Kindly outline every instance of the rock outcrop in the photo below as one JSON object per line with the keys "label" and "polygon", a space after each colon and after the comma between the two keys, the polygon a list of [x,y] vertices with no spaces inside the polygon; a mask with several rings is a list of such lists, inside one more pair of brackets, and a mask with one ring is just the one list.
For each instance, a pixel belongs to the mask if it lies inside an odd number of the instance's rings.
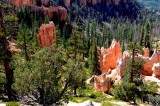
{"label": "rock outcrop", "polygon": [[159,63],[160,61],[160,56],[159,51],[158,53],[156,49],[155,48],[154,52],[150,58],[145,58],[141,57],[144,61],[145,62],[143,68],[142,74],[147,76],[151,76],[153,73],[153,72],[152,68],[154,63]]}
{"label": "rock outcrop", "polygon": [[22,50],[17,47],[17,44],[15,39],[11,38],[7,39],[8,43],[8,47],[9,51],[14,52],[21,52]]}
{"label": "rock outcrop", "polygon": [[103,92],[107,93],[109,90],[111,86],[111,81],[109,77],[108,78],[107,74],[103,74],[99,76],[97,76],[95,75],[90,78],[85,82],[88,84],[92,84],[95,90],[95,91],[99,92]]}
{"label": "rock outcrop", "polygon": [[144,53],[143,56],[145,57],[149,57],[149,48],[143,48]]}
{"label": "rock outcrop", "polygon": [[30,5],[34,3],[30,0],[8,0],[11,4],[17,7],[20,7],[22,5]]}
{"label": "rock outcrop", "polygon": [[[134,19],[138,17],[136,16],[140,13],[139,11],[140,7],[136,1],[130,0],[76,0],[63,0],[63,2],[59,4],[67,7],[69,11],[74,11],[73,15],[76,16],[77,14],[76,10],[77,6],[79,8],[84,7],[86,8],[82,8],[82,11],[78,13],[81,17],[85,19],[86,18],[92,19],[97,18],[97,20],[108,20],[108,17],[112,17],[119,18],[117,17],[124,18],[128,17],[130,19]],[[96,14],[98,15],[95,15]]]}
{"label": "rock outcrop", "polygon": [[[66,21],[67,17],[67,11],[64,7],[60,6],[54,7],[53,6],[47,7],[43,7],[48,4],[49,0],[9,0],[10,3],[14,5],[18,8],[23,5],[24,5],[33,12],[34,12],[39,15],[40,15],[41,18],[44,19],[47,17],[56,24],[57,23],[59,23],[60,27],[60,28],[64,28],[63,27]],[[32,17],[28,17],[31,15],[29,14],[27,14],[27,17],[29,18],[25,19],[29,21],[28,22],[29,26],[31,24],[30,20],[31,22]],[[23,12],[22,15],[19,16],[24,16],[24,14]]]}
{"label": "rock outcrop", "polygon": [[104,49],[103,47],[99,50],[100,54],[99,52],[100,56],[100,69],[102,73],[108,72],[109,69],[115,69],[116,67],[116,63],[119,57],[120,59],[122,56],[120,45],[120,43],[119,43],[114,40],[113,40],[111,45],[108,49]]}
{"label": "rock outcrop", "polygon": [[42,47],[47,47],[52,45],[56,40],[56,28],[53,22],[48,23],[50,24],[42,24],[39,31],[38,36],[39,42]]}
{"label": "rock outcrop", "polygon": [[62,26],[63,26],[66,21],[67,17],[67,11],[64,7],[60,6],[56,7],[47,7],[43,8],[44,13],[44,17],[47,17],[48,16],[50,20],[56,22],[56,23],[59,22],[61,27]]}
{"label": "rock outcrop", "polygon": [[152,69],[154,78],[155,77],[159,77],[160,79],[160,63],[154,63]]}
{"label": "rock outcrop", "polygon": [[[89,79],[86,82],[86,83],[91,84],[93,84],[93,86],[96,91],[105,92],[107,93],[109,91],[111,84],[111,83],[110,79],[114,80],[115,84],[121,83],[120,82],[121,80],[127,64],[130,59],[131,61],[132,57],[128,51],[124,51],[122,56],[120,44],[114,40],[113,39],[111,46],[107,49],[102,48],[104,47],[100,48],[102,49],[98,48],[98,52],[100,53],[99,63],[100,65],[100,69],[102,73],[102,75],[98,76],[93,76]],[[144,76],[151,76],[156,78],[160,78],[160,52],[158,52],[155,48],[154,52],[150,58],[149,55],[149,50],[148,48],[144,48],[144,53],[143,55],[137,54],[137,56],[135,56],[135,60],[140,60],[144,61],[144,64],[141,71]]]}
{"label": "rock outcrop", "polygon": [[26,6],[31,5],[35,5],[39,6],[43,5],[44,6],[48,6],[49,2],[49,0],[8,0],[8,2],[9,2],[13,5],[19,8],[19,7],[23,5],[28,5]]}
{"label": "rock outcrop", "polygon": [[103,75],[97,76],[94,78],[94,89],[99,92],[103,92],[107,93],[109,90],[111,86],[111,82],[109,76],[108,78],[106,74],[101,74]]}

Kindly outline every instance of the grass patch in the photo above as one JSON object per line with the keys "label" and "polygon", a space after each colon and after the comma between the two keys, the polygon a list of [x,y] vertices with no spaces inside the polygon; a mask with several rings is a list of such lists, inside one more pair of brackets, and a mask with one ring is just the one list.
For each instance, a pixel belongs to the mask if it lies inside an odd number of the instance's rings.
{"label": "grass patch", "polygon": [[20,106],[20,103],[18,102],[8,102],[7,101],[6,106]]}
{"label": "grass patch", "polygon": [[[115,98],[107,94],[100,92],[96,92],[90,87],[92,86],[87,86],[87,88],[82,90],[78,90],[78,94],[81,95],[77,97],[73,96],[70,100],[70,101],[79,103],[83,102],[87,100],[91,100],[95,102],[103,103],[104,104],[109,104],[106,106],[116,106],[116,105],[111,103],[112,101],[116,102],[115,101],[119,102],[117,101],[121,101],[119,100],[115,100]],[[105,106],[107,105],[102,105]]]}
{"label": "grass patch", "polygon": [[119,106],[119,105],[112,103],[109,101],[103,101],[101,104],[101,106]]}

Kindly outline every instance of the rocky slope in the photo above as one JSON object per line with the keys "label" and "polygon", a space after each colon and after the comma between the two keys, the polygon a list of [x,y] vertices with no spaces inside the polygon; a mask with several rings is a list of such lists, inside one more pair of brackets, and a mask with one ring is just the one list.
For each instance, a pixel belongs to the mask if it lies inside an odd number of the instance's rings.
{"label": "rocky slope", "polygon": [[[116,18],[118,17],[122,18],[123,17],[127,17],[131,19],[135,19],[136,18],[138,13],[139,13],[139,6],[135,0],[78,0],[78,2],[75,1],[77,0],[70,1],[72,0],[64,0],[64,2],[60,4],[67,6],[68,10],[74,11],[74,10],[76,11],[74,12],[79,11],[80,16],[86,18],[94,18],[98,17],[100,21],[101,20],[107,20],[109,16],[110,17],[114,17]],[[79,7],[77,11],[76,9],[78,7]]]}

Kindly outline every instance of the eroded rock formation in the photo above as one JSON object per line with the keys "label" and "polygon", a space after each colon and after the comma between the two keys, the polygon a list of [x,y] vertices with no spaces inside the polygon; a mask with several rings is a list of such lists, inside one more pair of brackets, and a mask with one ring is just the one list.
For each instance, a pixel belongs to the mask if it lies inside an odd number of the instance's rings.
{"label": "eroded rock formation", "polygon": [[56,23],[59,22],[61,27],[62,26],[63,26],[66,21],[67,17],[67,11],[64,7],[60,6],[56,7],[47,7],[49,8],[45,7],[43,9],[44,13],[44,17],[47,17],[48,16],[50,20],[56,22]]}
{"label": "eroded rock formation", "polygon": [[85,82],[88,84],[93,84],[93,86],[95,90],[95,91],[102,92],[106,92],[106,94],[109,90],[111,86],[111,82],[109,77],[105,74],[101,74],[103,75],[97,76],[95,75],[90,78]]}
{"label": "eroded rock formation", "polygon": [[119,57],[120,59],[122,56],[120,45],[120,43],[119,43],[114,40],[113,40],[111,45],[108,49],[104,49],[103,47],[99,50],[100,54],[100,69],[102,73],[108,72],[109,69],[115,69],[116,67],[116,63]]}
{"label": "eroded rock formation", "polygon": [[[124,51],[122,56],[120,44],[114,40],[113,39],[111,46],[107,49],[102,48],[104,47],[100,48],[102,49],[98,48],[98,52],[100,52],[100,60],[99,58],[100,69],[102,73],[102,75],[98,76],[92,76],[89,80],[88,78],[87,83],[93,84],[96,91],[107,92],[108,92],[111,85],[110,79],[114,80],[114,81],[116,84],[120,82],[122,78],[123,74],[124,71],[128,61],[132,59],[131,52],[127,51]],[[144,48],[144,53],[143,55],[137,54],[137,56],[135,56],[135,60],[137,60],[139,59],[144,61],[144,64],[142,70],[142,74],[145,76],[151,76],[156,78],[160,78],[160,52],[158,52],[155,48],[154,52],[150,58],[149,55],[149,50],[148,48]]]}
{"label": "eroded rock formation", "polygon": [[21,52],[22,50],[17,47],[17,44],[15,39],[11,38],[10,38],[6,41],[8,41],[8,47],[9,51],[14,52]]}
{"label": "eroded rock formation", "polygon": [[53,22],[48,23],[50,24],[42,24],[39,31],[38,36],[39,42],[42,47],[47,47],[52,45],[56,40],[56,28]]}
{"label": "eroded rock formation", "polygon": [[19,7],[23,5],[28,5],[26,6],[31,5],[35,5],[42,6],[40,5],[48,6],[49,2],[49,0],[8,0],[8,2],[9,2],[13,5],[17,7]]}
{"label": "eroded rock formation", "polygon": [[[26,5],[28,8],[29,9],[33,12],[38,13],[38,16],[39,14],[41,18],[44,19],[48,16],[48,18],[56,24],[57,23],[59,23],[60,27],[60,28],[64,28],[63,27],[66,21],[67,17],[67,11],[64,7],[60,6],[54,7],[53,6],[47,7],[43,7],[48,4],[49,0],[9,0],[10,3],[14,5],[18,8],[23,5]],[[27,16],[29,20],[28,24],[29,22],[29,26],[31,22],[30,22],[32,17],[29,17],[30,14],[27,14]],[[21,16],[25,15],[24,14],[23,12]]]}
{"label": "eroded rock formation", "polygon": [[154,78],[155,77],[160,77],[160,63],[154,63],[152,69]]}
{"label": "eroded rock formation", "polygon": [[17,7],[20,7],[22,5],[30,5],[34,3],[32,1],[34,0],[30,1],[32,0],[8,0],[11,4]]}

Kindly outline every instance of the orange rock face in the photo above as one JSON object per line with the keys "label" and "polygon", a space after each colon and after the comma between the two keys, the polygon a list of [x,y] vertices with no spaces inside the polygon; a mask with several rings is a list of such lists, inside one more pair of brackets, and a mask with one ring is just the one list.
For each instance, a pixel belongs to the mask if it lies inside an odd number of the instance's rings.
{"label": "orange rock face", "polygon": [[41,13],[43,18],[47,17],[52,21],[56,22],[60,24],[60,28],[63,27],[66,21],[67,17],[67,11],[64,7],[60,6],[56,7],[49,6],[51,7],[41,7],[34,5],[29,5],[31,6],[27,6],[33,11],[35,11],[40,13],[40,15]]}
{"label": "orange rock face", "polygon": [[153,72],[153,76],[156,77],[160,78],[160,63],[154,63],[152,68]]}
{"label": "orange rock face", "polygon": [[142,56],[149,57],[149,49],[147,48],[142,49],[144,50],[144,55]]}
{"label": "orange rock face", "polygon": [[[99,62],[100,66],[100,70],[102,71],[102,75],[98,76],[93,76],[89,79],[86,82],[86,83],[91,84],[93,84],[95,90],[101,92],[105,92],[106,94],[109,90],[111,85],[110,79],[113,79],[115,83],[116,84],[117,84],[121,81],[123,74],[124,71],[128,61],[132,59],[129,52],[125,51],[123,53],[123,57],[121,51],[120,44],[114,40],[113,39],[111,46],[107,49],[102,48],[98,48],[98,51],[100,54]],[[159,78],[160,78],[160,52],[157,52],[156,48],[154,51],[154,52],[150,58],[149,57],[149,50],[150,49],[146,48],[144,50],[144,55],[142,55],[136,54],[139,56],[135,56],[135,60],[141,59],[142,60],[145,62],[142,70],[142,74],[146,76],[153,76]]]}
{"label": "orange rock face", "polygon": [[95,90],[95,91],[99,92],[103,92],[107,93],[109,90],[111,86],[111,82],[109,77],[105,74],[101,74],[103,75],[97,76],[95,75],[88,79],[87,79],[86,83],[88,84],[92,84]]}
{"label": "orange rock face", "polygon": [[51,7],[45,7],[41,6],[41,7],[34,4],[37,4],[37,2],[40,2],[41,5],[47,5],[49,2],[49,0],[9,0],[7,1],[19,8],[21,5],[25,5],[29,7],[32,11],[34,11],[38,12],[44,16],[41,17],[45,18],[47,16],[49,17],[51,21],[58,22],[61,24],[63,24],[60,26],[64,26],[63,25],[66,21],[67,17],[67,11],[64,7],[60,6],[56,7],[49,6]]}
{"label": "orange rock face", "polygon": [[65,21],[67,17],[67,11],[64,7],[60,6],[56,7],[52,7],[46,8],[48,7],[43,8],[44,12],[44,16],[46,17],[47,16],[51,19],[55,19],[61,21]]}
{"label": "orange rock face", "polygon": [[146,59],[142,59],[145,61],[143,68],[142,74],[147,76],[151,76],[153,73],[152,68],[154,63],[159,63],[160,61],[160,55],[158,51],[157,53],[156,49],[153,54],[150,58]]}
{"label": "orange rock face", "polygon": [[9,2],[17,7],[20,7],[22,5],[31,5],[33,2],[30,0],[9,0]]}
{"label": "orange rock face", "polygon": [[56,40],[56,30],[55,26],[53,22],[48,23],[50,24],[42,24],[39,31],[38,36],[39,41],[41,46],[44,47],[48,47],[52,45]]}
{"label": "orange rock face", "polygon": [[38,4],[42,5],[47,6],[49,2],[49,0],[8,0],[8,2],[9,2],[17,7],[20,7],[22,5],[27,5],[28,6],[34,4],[32,5]]}
{"label": "orange rock face", "polygon": [[120,45],[119,43],[114,40],[113,39],[111,46],[107,49],[101,48],[99,52],[100,52],[100,69],[102,73],[108,72],[109,69],[115,69],[116,67],[116,63],[119,57],[120,59],[122,56]]}
{"label": "orange rock face", "polygon": [[103,74],[99,76],[95,76],[94,81],[94,89],[99,92],[103,92],[107,93],[109,90],[111,86],[111,83],[110,78],[105,75],[107,74]]}

